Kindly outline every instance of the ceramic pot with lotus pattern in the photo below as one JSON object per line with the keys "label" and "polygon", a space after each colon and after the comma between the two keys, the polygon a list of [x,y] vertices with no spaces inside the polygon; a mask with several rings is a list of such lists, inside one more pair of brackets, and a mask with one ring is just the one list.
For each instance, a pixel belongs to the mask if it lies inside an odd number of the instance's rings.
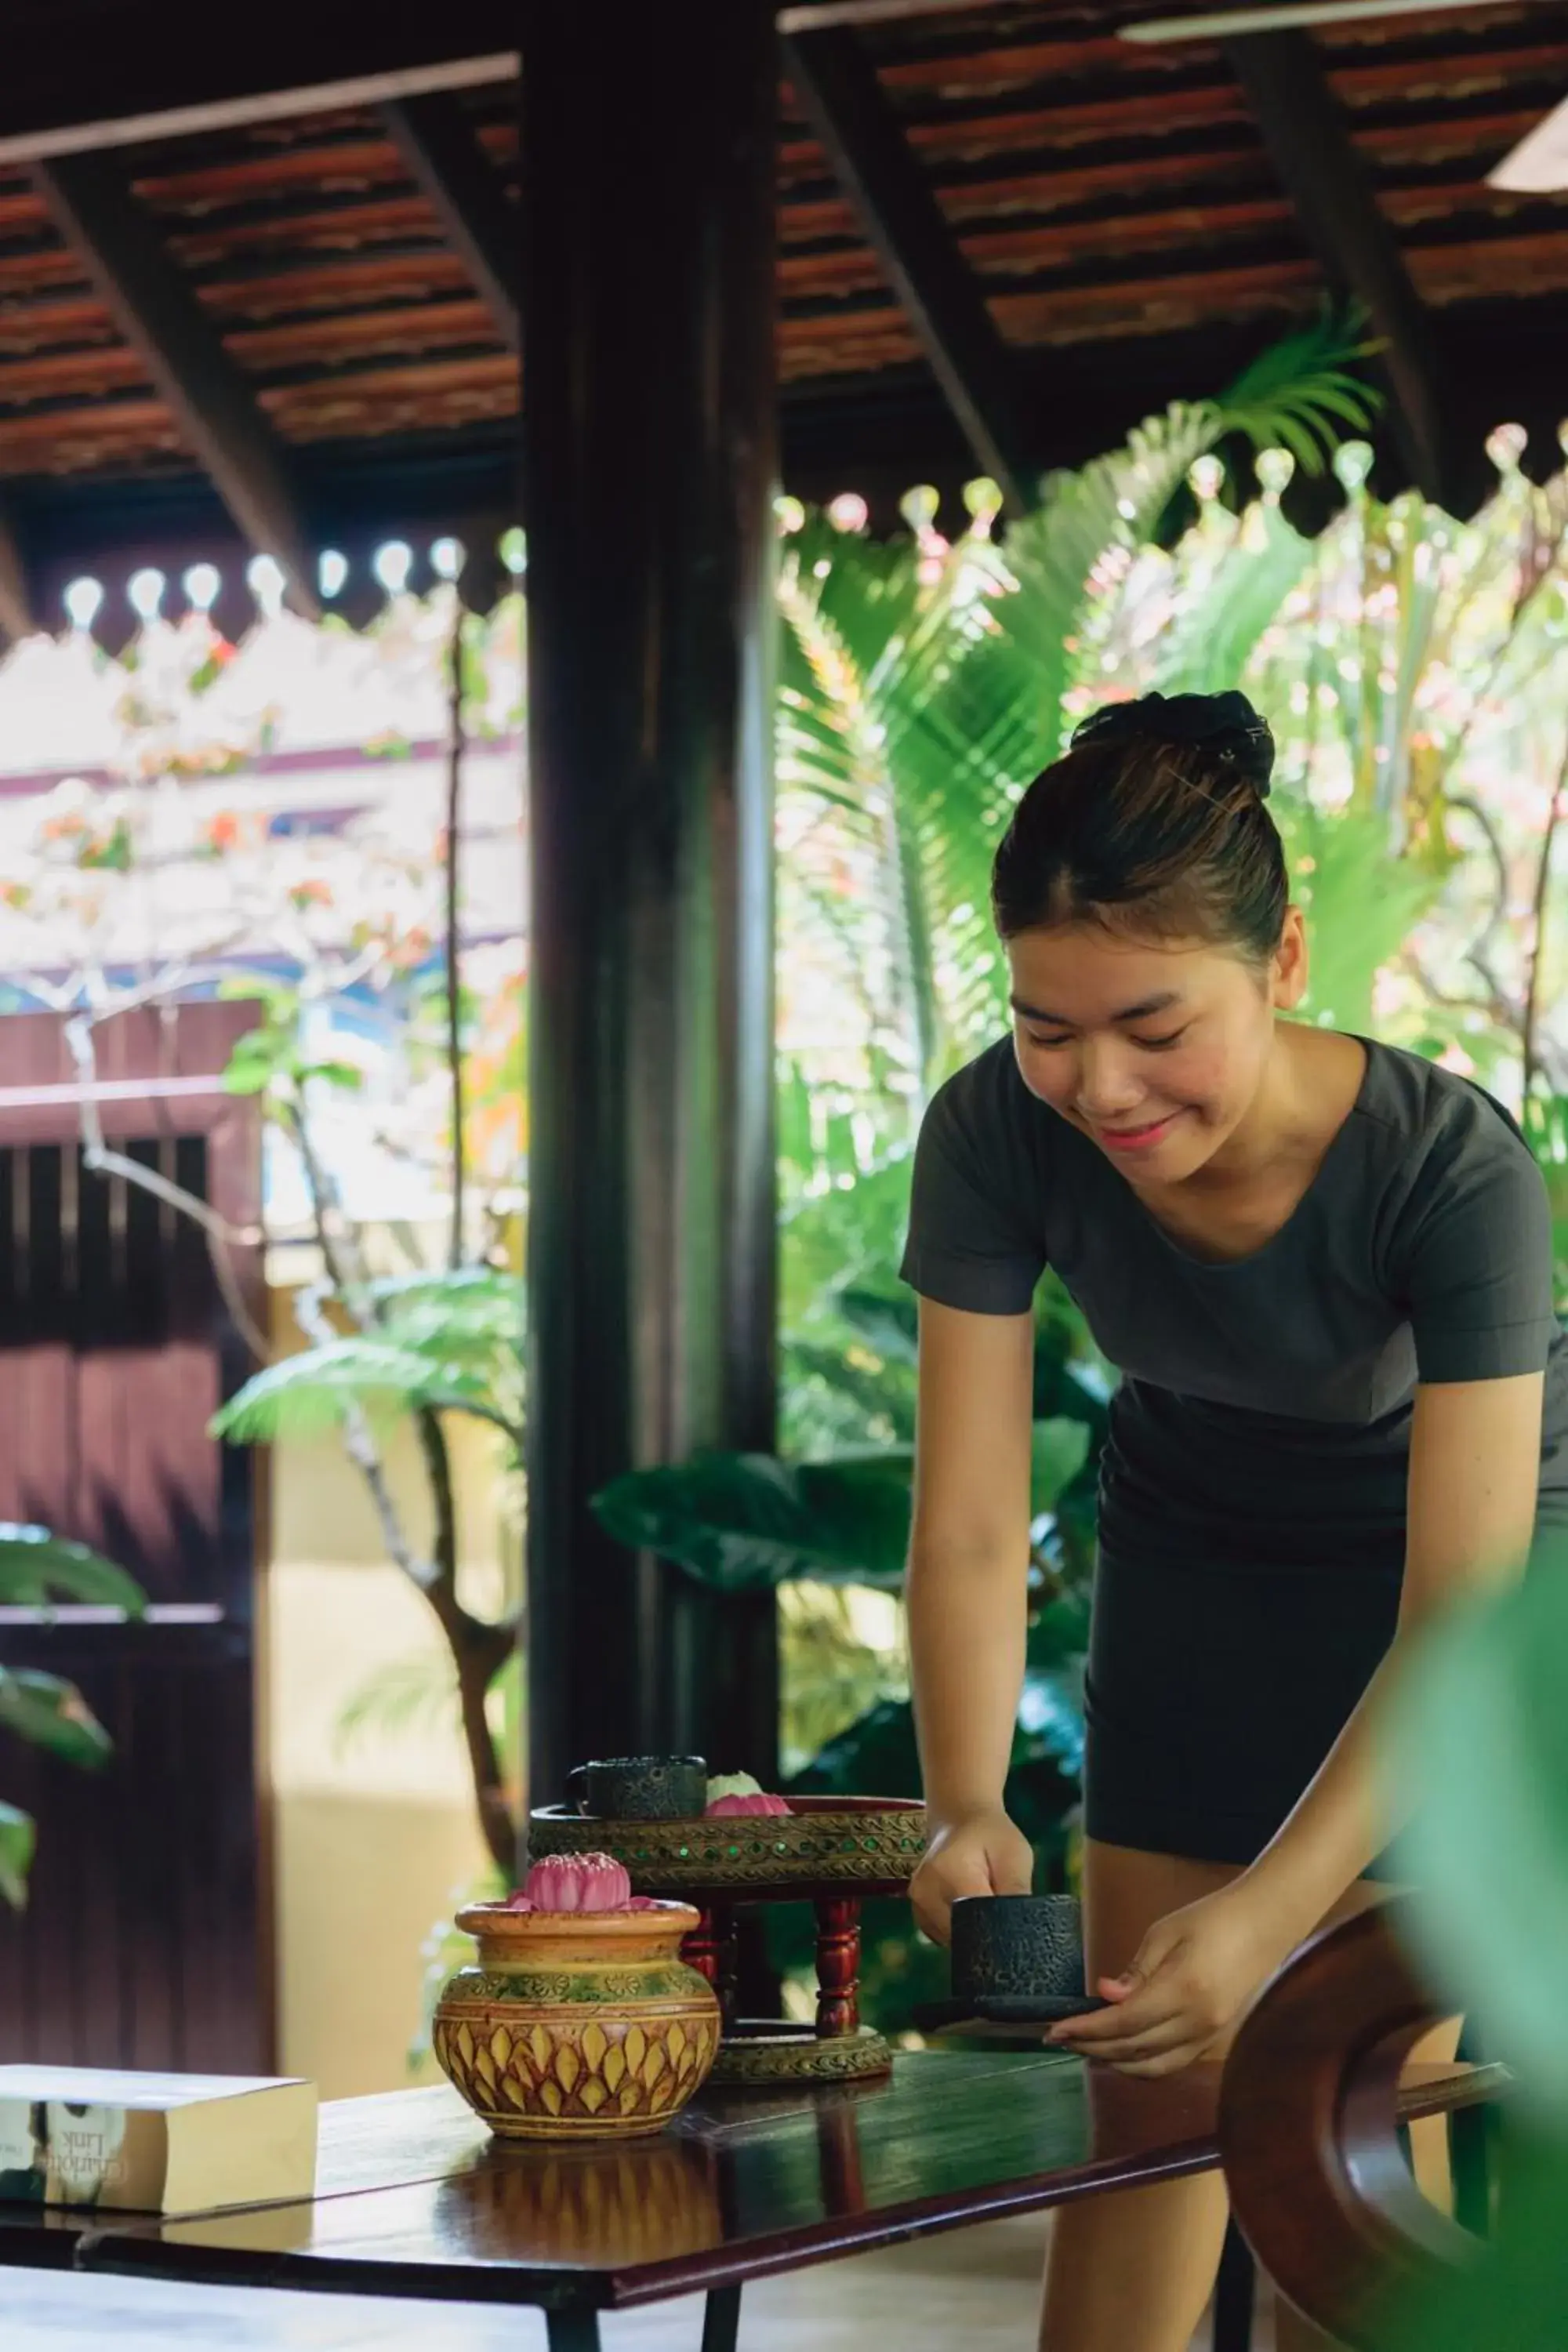
{"label": "ceramic pot with lotus pattern", "polygon": [[563,2140],[637,2136],[659,2130],[689,2101],[712,2067],[720,2039],[721,2012],[710,1984],[679,1958],[681,1942],[700,1923],[696,1910],[678,1902],[631,1897],[626,1873],[605,1857],[567,1855],[535,1865],[525,1889],[507,1902],[470,1906],[458,1914],[457,1926],[478,1938],[478,1960],[450,1978],[438,2000],[432,2032],[436,2057],[453,2084],[492,2131],[510,2137]]}

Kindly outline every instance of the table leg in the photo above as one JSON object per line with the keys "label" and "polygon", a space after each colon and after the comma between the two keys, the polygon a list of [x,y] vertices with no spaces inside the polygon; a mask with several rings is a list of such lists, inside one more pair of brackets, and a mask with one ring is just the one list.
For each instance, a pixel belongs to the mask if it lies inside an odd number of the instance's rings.
{"label": "table leg", "polygon": [[682,1960],[704,1977],[708,1982],[717,1988],[720,1975],[720,1952],[716,1919],[713,1912],[706,1906],[700,1908],[698,1926],[683,1939],[680,1954]]}
{"label": "table leg", "polygon": [[700,2352],[737,2352],[742,2286],[738,2284],[710,2290],[707,2298]]}
{"label": "table leg", "polygon": [[601,2343],[597,2312],[577,2309],[562,2311],[551,2310],[546,2313],[548,2352],[600,2352]]}
{"label": "table leg", "polygon": [[716,1906],[710,1916],[717,1969],[712,1979],[720,2000],[726,2031],[732,2027],[736,2016],[739,1962],[737,1916],[733,1906]]}
{"label": "table leg", "polygon": [[816,1970],[819,1988],[816,2028],[817,2038],[827,2039],[853,2035],[858,2030],[858,1985],[860,1948],[859,1906],[858,1900],[837,1898],[818,1900],[815,1906],[816,1921]]}

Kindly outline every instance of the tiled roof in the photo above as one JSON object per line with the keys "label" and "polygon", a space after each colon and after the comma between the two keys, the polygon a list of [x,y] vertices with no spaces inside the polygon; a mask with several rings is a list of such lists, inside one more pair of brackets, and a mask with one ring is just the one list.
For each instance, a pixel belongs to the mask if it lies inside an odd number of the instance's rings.
{"label": "tiled roof", "polygon": [[[1135,48],[1114,37],[1138,0],[994,5],[866,26],[859,37],[1018,364],[1052,462],[1175,393],[1210,390],[1233,361],[1321,307],[1325,285],[1225,57],[1212,44]],[[494,452],[475,478],[503,485],[508,426],[520,401],[518,363],[376,112],[365,108],[176,140],[123,152],[136,190],[277,431],[307,467],[356,446],[407,452],[411,467]],[[1523,376],[1546,373],[1568,281],[1568,198],[1506,196],[1485,186],[1486,173],[1568,89],[1568,6],[1506,5],[1337,26],[1318,45],[1415,282],[1481,425],[1532,396]],[[787,464],[816,479],[885,452],[890,467],[949,461],[957,446],[908,319],[786,87],[779,165],[779,338]],[[23,169],[0,171],[0,479],[195,478],[196,460],[139,355],[124,341]],[[517,179],[516,89],[503,85],[466,92],[463,113],[509,190]]]}

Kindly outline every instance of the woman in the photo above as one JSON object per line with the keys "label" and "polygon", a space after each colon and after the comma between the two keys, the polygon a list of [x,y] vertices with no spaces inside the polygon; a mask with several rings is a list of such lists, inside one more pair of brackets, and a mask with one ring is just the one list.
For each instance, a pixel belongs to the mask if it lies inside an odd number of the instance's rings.
{"label": "woman", "polygon": [[[1084,1890],[1089,1979],[1107,2005],[1050,2039],[1132,2074],[1160,2074],[1220,2052],[1248,1998],[1311,1930],[1373,1899],[1367,1874],[1382,1846],[1368,1756],[1381,1692],[1412,1632],[1467,1592],[1521,1570],[1538,1517],[1568,1519],[1568,1360],[1552,1307],[1550,1222],[1541,1179],[1512,1119],[1479,1087],[1412,1055],[1286,1018],[1307,990],[1308,946],[1267,802],[1273,739],[1240,694],[1112,705],[1089,720],[1022,799],[994,861],[992,908],[1010,969],[1014,1032],[954,1075],[929,1105],[916,1154],[904,1276],[921,1295],[920,1407],[908,1617],[931,1838],[912,1891],[921,1924],[943,1941],[955,1896],[1029,1888],[1031,1854],[1002,1800],[1025,1648],[1034,1288],[1053,1265],[1121,1373],[1101,1471],[1100,1538],[1087,1683]],[[1222,2189],[1211,2175],[1068,2208],[1054,2225],[1042,2341],[1050,2352],[1184,2352],[1211,2289],[1225,2223]]]}

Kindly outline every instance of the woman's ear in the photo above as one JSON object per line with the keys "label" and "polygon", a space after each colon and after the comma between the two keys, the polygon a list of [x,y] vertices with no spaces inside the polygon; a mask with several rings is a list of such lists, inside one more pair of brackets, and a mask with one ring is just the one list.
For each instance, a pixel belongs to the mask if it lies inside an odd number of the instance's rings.
{"label": "woman's ear", "polygon": [[1277,1011],[1294,1012],[1306,995],[1310,976],[1310,957],[1304,921],[1300,909],[1293,904],[1287,910],[1279,944],[1274,954],[1270,972],[1270,1002]]}

